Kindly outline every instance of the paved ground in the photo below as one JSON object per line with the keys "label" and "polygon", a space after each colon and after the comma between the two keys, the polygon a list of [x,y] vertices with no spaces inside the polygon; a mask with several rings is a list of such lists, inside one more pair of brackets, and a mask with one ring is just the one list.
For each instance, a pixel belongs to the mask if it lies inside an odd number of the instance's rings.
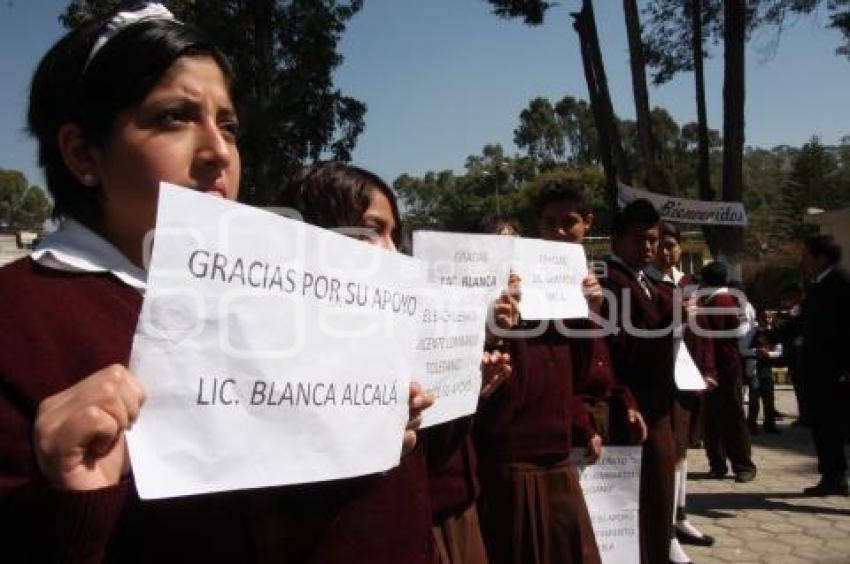
{"label": "paved ground", "polygon": [[[687,552],[696,564],[759,562],[774,564],[816,563],[821,564],[850,563],[850,497],[803,497],[802,489],[817,482],[816,463],[808,429],[788,426],[793,418],[780,422],[782,435],[757,434],[753,438],[753,456],[759,472],[756,480],[747,484],[737,484],[732,479],[714,480],[707,477],[708,466],[704,451],[695,449],[689,452],[688,509],[692,522],[705,532],[716,537],[716,544],[709,548],[686,546]],[[790,386],[780,386],[777,392],[777,406],[782,413],[796,414],[796,406]]]}

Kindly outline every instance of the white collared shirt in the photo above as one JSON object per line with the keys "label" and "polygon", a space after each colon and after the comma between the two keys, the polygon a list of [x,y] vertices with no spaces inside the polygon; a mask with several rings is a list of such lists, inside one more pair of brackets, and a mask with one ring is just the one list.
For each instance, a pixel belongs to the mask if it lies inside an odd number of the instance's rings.
{"label": "white collared shirt", "polygon": [[663,272],[654,264],[649,264],[644,270],[647,276],[649,276],[653,281],[670,283],[677,287],[685,274],[674,266],[670,268],[672,273],[668,274]]}
{"label": "white collared shirt", "polygon": [[115,247],[96,233],[74,219],[67,218],[62,220],[59,229],[45,238],[30,255],[33,260],[46,267],[68,272],[110,273],[123,282],[143,293],[146,287],[147,272],[133,263]]}

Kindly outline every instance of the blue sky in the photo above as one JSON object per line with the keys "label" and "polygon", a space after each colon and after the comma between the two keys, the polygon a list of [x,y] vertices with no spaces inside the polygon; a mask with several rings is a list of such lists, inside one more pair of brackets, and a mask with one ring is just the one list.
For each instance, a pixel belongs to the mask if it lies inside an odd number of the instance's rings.
{"label": "blue sky", "polygon": [[[391,181],[404,171],[417,175],[429,170],[462,170],[466,155],[478,153],[486,143],[501,143],[509,154],[517,151],[512,140],[519,113],[538,94],[556,100],[567,94],[587,98],[576,37],[568,12],[577,10],[580,0],[566,0],[549,12],[544,26],[530,27],[518,21],[505,21],[492,16],[484,0],[366,0],[364,8],[351,22],[339,46],[345,60],[336,73],[336,86],[367,104],[366,128],[354,153],[354,161]],[[793,23],[782,36],[774,57],[764,54],[774,36],[763,32],[749,43],[747,61],[746,143],[754,146],[799,145],[817,134],[826,143],[837,143],[842,136],[850,134],[850,60],[833,54],[841,35],[825,27],[827,16],[824,11]],[[23,132],[29,79],[39,59],[63,32],[56,18],[67,2],[59,0],[0,0],[0,168],[22,169],[33,183],[44,184],[35,161],[35,146]],[[622,5],[618,0],[596,0],[595,7],[610,88],[617,114],[628,119],[634,115]],[[665,107],[679,123],[695,120],[692,74],[684,74],[669,84],[650,90],[651,104]],[[715,48],[706,68],[710,127],[722,129],[722,50]]]}

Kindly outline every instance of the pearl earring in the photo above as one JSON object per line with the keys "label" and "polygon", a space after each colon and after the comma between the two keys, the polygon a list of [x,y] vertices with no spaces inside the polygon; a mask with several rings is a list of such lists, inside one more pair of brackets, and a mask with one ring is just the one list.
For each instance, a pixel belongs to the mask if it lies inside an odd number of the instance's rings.
{"label": "pearl earring", "polygon": [[90,173],[83,174],[82,181],[86,186],[93,187],[96,183],[97,181],[94,175]]}

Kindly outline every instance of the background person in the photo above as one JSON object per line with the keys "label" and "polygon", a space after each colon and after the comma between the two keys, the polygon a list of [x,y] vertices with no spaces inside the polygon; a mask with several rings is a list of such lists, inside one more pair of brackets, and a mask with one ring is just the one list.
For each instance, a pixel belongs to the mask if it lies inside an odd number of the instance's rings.
{"label": "background person", "polygon": [[850,342],[850,283],[846,274],[838,266],[841,259],[841,249],[829,236],[819,235],[806,239],[802,254],[803,269],[810,281],[802,307],[801,317],[803,342],[802,361],[807,381],[811,428],[818,460],[818,468],[821,478],[818,484],[804,489],[806,495],[849,495],[846,475],[847,463],[844,444],[848,437],[848,419],[847,410],[850,403],[850,358],[847,354],[847,347]]}
{"label": "background person", "polygon": [[701,270],[702,283],[701,290],[706,294],[700,297],[699,308],[702,314],[700,328],[717,334],[708,336],[713,341],[717,378],[717,386],[707,391],[706,397],[705,449],[709,460],[711,476],[718,479],[724,478],[728,471],[726,459],[730,461],[736,482],[750,482],[756,477],[756,467],[752,460],[750,436],[745,423],[742,400],[742,364],[739,348],[740,320],[738,315],[732,312],[742,307],[730,293],[727,284],[727,268],[722,262],[711,262]]}
{"label": "background person", "polygon": [[774,313],[764,310],[759,313],[755,331],[747,354],[755,359],[755,373],[748,382],[749,388],[749,399],[747,417],[748,427],[751,433],[758,433],[757,419],[760,409],[760,403],[764,403],[763,428],[765,432],[773,434],[780,434],[776,424],[777,415],[775,400],[773,368],[783,355],[783,348],[781,343],[775,343],[771,342],[774,329]]}
{"label": "background person", "polygon": [[[714,538],[699,531],[687,518],[686,506],[687,486],[687,451],[690,446],[701,438],[703,395],[699,393],[679,390],[676,394],[672,417],[677,457],[674,490],[674,536],[671,540],[670,563],[686,563],[691,562],[680,543],[708,546],[714,545]],[[657,283],[674,293],[678,291],[683,298],[691,293],[695,286],[692,278],[678,269],[682,252],[680,231],[673,223],[661,222],[661,238],[654,262],[644,269],[648,276]],[[689,352],[707,383],[716,382],[712,341],[698,336],[686,324],[683,337]]]}

